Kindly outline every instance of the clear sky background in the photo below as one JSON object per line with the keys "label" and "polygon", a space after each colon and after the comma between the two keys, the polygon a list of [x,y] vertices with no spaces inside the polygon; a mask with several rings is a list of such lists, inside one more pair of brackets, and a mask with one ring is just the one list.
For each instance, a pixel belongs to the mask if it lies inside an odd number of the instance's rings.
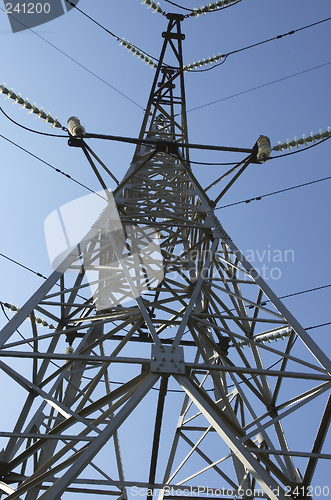
{"label": "clear sky background", "polygon": [[[269,136],[272,145],[331,127],[330,106],[330,87],[331,67],[330,44],[331,20],[285,37],[230,56],[224,64],[210,71],[185,74],[189,137],[191,143],[196,143],[251,148],[261,134]],[[112,37],[76,10],[31,31],[13,34],[3,6],[0,2],[1,83],[58,117],[63,126],[71,115],[77,115],[88,132],[137,137],[155,71],[125,49]],[[330,179],[305,187],[216,211],[222,224],[235,243],[259,270],[264,264],[266,281],[279,297],[330,284]],[[45,242],[43,224],[48,214],[65,203],[85,195],[88,191],[0,137],[1,191],[0,197],[1,219],[0,253],[45,276],[51,273]],[[181,27],[186,36],[183,47],[185,65],[221,53],[227,53],[297,29],[331,16],[330,0],[245,0],[222,11],[186,20]],[[218,205],[226,205],[330,176],[330,140],[309,150],[260,165],[251,165]],[[117,35],[133,43],[142,50],[158,57],[163,41],[161,34],[166,29],[167,20],[136,0],[80,0],[78,7]],[[0,134],[94,190],[100,188],[81,150],[68,147],[66,139],[41,136],[19,128],[0,114]],[[0,301],[22,305],[44,280],[0,255]],[[331,322],[329,287],[320,290],[284,299],[284,303],[305,328]],[[89,144],[119,180],[128,169],[134,150],[133,145],[89,139]],[[59,129],[52,129],[0,94],[0,105],[15,121],[38,131],[63,134]],[[243,157],[235,153],[195,151],[190,155],[193,161],[217,162],[238,161]],[[197,166],[191,167],[204,188],[223,173],[224,166]],[[316,342],[330,355],[330,325],[308,330]],[[330,485],[327,463],[321,462],[313,484]],[[161,0],[161,7],[167,12],[185,12]],[[182,0],[180,4],[189,8],[200,7],[192,0]],[[210,192],[213,199],[221,189],[217,186]],[[7,319],[0,317],[1,326]]]}

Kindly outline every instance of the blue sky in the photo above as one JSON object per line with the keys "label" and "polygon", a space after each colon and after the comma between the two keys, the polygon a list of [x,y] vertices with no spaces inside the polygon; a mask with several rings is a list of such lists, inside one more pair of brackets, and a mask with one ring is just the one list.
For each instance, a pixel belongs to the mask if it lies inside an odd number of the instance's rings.
{"label": "blue sky", "polygon": [[[248,148],[253,146],[260,134],[267,135],[272,145],[331,127],[329,82],[331,77],[330,25],[329,21],[285,37],[230,56],[224,64],[210,71],[185,75],[190,142]],[[63,126],[71,115],[77,115],[88,132],[138,137],[139,132],[153,77],[155,71],[126,50],[112,37],[75,10],[31,31],[13,34],[2,4],[0,14],[1,66],[1,83],[58,117]],[[267,282],[279,296],[330,284],[330,234],[329,225],[330,203],[330,179],[313,185],[216,211],[227,233],[258,269],[264,264],[268,269]],[[45,218],[61,205],[89,193],[85,189],[40,162],[1,137],[1,253],[46,276],[51,272],[45,243],[43,226]],[[185,20],[181,28],[186,36],[183,47],[185,65],[221,53],[227,53],[330,17],[330,0],[245,0],[223,11]],[[221,206],[330,176],[330,140],[309,150],[260,165],[251,165],[218,205]],[[108,0],[80,0],[79,7],[118,36],[123,37],[157,58],[163,41],[161,34],[166,28],[166,19],[135,0],[120,1]],[[1,134],[94,190],[100,189],[81,151],[68,147],[66,139],[37,135],[17,127],[0,114]],[[22,305],[42,282],[41,278],[0,256],[0,301]],[[325,289],[286,299],[284,303],[305,328],[330,321],[330,287]],[[89,144],[120,180],[129,166],[134,150],[134,146],[90,139]],[[58,129],[53,129],[0,95],[0,106],[15,120],[25,126],[42,132],[61,133]],[[236,153],[193,151],[191,160],[210,162],[239,161],[242,157]],[[224,166],[197,166],[192,169],[204,188],[222,174]],[[311,335],[326,353],[330,354],[330,326],[311,330]],[[322,463],[317,471],[315,483],[321,485],[328,481],[326,462]],[[162,1],[160,6],[167,12],[180,10]],[[191,0],[182,0],[181,4],[191,8],[200,6]],[[245,91],[285,78],[283,80],[250,92]],[[220,190],[217,185],[210,193],[216,198]]]}

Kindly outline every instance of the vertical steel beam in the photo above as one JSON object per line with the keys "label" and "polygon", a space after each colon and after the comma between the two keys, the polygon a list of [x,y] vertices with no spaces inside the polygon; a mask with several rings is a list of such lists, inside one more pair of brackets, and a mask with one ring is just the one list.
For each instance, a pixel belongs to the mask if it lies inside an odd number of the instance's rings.
{"label": "vertical steel beam", "polygon": [[[331,395],[330,393],[323,415],[314,444],[312,449],[312,453],[321,453],[322,448],[325,441],[326,437],[331,421]],[[310,484],[315,470],[317,465],[318,460],[315,456],[314,458],[310,458],[304,474],[303,483],[307,488]]]}
{"label": "vertical steel beam", "polygon": [[[159,446],[163,414],[165,399],[167,391],[168,380],[168,376],[162,376],[161,381],[159,393],[158,403],[156,417],[155,422],[154,435],[152,449],[150,468],[149,479],[149,483],[154,485],[155,481],[156,471],[159,450]],[[147,500],[152,500],[153,496],[152,492],[147,496]],[[151,491],[154,492],[152,487]]]}

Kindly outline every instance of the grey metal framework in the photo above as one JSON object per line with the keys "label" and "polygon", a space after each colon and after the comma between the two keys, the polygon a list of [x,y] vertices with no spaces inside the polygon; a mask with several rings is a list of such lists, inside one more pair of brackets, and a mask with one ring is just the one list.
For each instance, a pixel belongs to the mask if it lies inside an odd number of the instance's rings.
{"label": "grey metal framework", "polygon": [[[17,385],[16,401],[22,401],[17,421],[13,423],[13,430],[1,432],[0,495],[12,500],[57,499],[109,496],[126,499],[129,495],[152,498],[187,496],[230,498],[269,498],[273,500],[306,497],[319,459],[331,459],[322,450],[330,422],[331,362],[275,295],[237,248],[214,214],[215,201],[210,200],[190,169],[182,57],[181,15],[168,14],[169,22],[137,146],[130,168],[112,195],[106,189],[107,168],[81,137],[70,137],[70,143],[82,149],[110,199],[115,200],[119,218],[111,216],[111,202],[85,237],[1,331],[0,369]],[[258,161],[255,145],[245,159],[221,178],[220,199],[248,164]],[[311,422],[310,435],[301,435],[298,425],[309,407],[319,408],[316,420]],[[97,273],[94,294],[89,291],[88,272]],[[44,317],[42,330],[37,330],[40,315]],[[76,275],[64,272],[70,268],[78,270]]]}

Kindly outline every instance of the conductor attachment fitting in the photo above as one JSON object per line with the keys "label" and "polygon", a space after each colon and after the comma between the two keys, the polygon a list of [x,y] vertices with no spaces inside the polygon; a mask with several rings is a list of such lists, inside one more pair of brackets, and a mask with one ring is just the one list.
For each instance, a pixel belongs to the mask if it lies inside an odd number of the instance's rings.
{"label": "conductor attachment fitting", "polygon": [[271,144],[269,138],[266,136],[260,135],[260,136],[257,141],[257,145],[258,149],[257,154],[257,160],[260,162],[264,162],[268,161],[271,155],[272,150],[271,148]]}
{"label": "conductor attachment fitting", "polygon": [[74,116],[69,118],[67,123],[67,127],[71,136],[80,136],[85,135],[86,132],[84,127],[81,125],[80,120],[76,117]]}

